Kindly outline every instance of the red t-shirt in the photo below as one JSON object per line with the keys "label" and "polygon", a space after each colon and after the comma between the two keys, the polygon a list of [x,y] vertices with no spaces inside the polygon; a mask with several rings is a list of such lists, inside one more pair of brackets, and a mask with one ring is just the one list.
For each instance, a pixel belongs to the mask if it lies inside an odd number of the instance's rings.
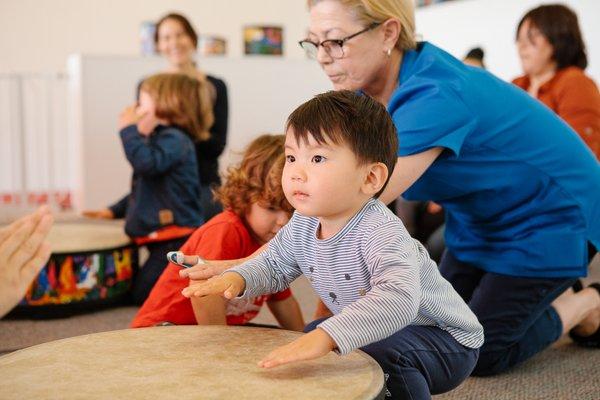
{"label": "red t-shirt", "polygon": [[[226,260],[243,258],[249,256],[261,246],[253,240],[241,219],[233,211],[226,210],[213,218],[198,229],[193,234],[179,250],[186,254],[197,255],[209,260]],[[132,328],[152,326],[166,321],[179,325],[195,325],[196,321],[190,300],[182,295],[181,291],[189,285],[189,280],[180,278],[179,273],[181,267],[169,263],[146,300],[131,323]],[[264,302],[268,300],[281,301],[291,296],[291,291],[287,289],[276,294],[261,296],[251,301],[245,300],[231,300],[227,302],[226,320],[228,325],[239,325],[246,324],[256,316]]]}

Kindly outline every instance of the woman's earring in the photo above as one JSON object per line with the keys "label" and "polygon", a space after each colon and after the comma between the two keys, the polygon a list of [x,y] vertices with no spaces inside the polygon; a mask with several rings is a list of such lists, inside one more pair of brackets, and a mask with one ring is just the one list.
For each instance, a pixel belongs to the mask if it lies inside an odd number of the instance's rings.
{"label": "woman's earring", "polygon": [[391,55],[392,49],[388,49],[386,53],[389,58]]}

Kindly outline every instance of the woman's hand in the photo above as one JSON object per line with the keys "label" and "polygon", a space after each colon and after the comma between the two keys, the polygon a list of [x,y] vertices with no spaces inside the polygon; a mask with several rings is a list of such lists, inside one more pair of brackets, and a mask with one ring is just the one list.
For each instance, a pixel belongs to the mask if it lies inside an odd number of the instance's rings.
{"label": "woman's hand", "polygon": [[31,283],[48,260],[51,251],[50,246],[45,240],[53,222],[53,218],[47,206],[43,206],[38,209],[36,213],[22,218],[7,227],[0,230],[0,317],[12,308],[23,296]]}
{"label": "woman's hand", "polygon": [[110,209],[106,208],[105,209],[95,210],[83,210],[82,215],[89,218],[100,219],[114,219],[114,214]]}
{"label": "woman's hand", "polygon": [[[188,278],[196,280],[203,280],[208,279],[216,275],[219,275],[231,268],[239,265],[256,257],[256,256],[267,248],[268,243],[265,243],[251,255],[245,258],[234,260],[203,260],[204,264],[197,265],[193,267],[181,270],[179,275],[183,278]],[[185,262],[193,264],[197,263],[197,256],[185,256]]]}
{"label": "woman's hand", "polygon": [[335,341],[323,330],[318,328],[286,345],[279,347],[274,350],[266,357],[258,363],[258,366],[264,368],[270,368],[290,363],[306,360],[316,359],[326,355],[336,347]]}
{"label": "woman's hand", "polygon": [[[227,261],[204,260],[205,263],[196,265],[192,267],[180,270],[180,277],[196,280],[205,280],[221,274],[227,270],[242,263],[245,259],[239,260],[225,260]],[[184,256],[185,263],[196,264],[198,260],[198,256]]]}
{"label": "woman's hand", "polygon": [[213,277],[205,281],[192,284],[182,290],[182,294],[186,297],[202,297],[210,295],[221,295],[227,299],[231,299],[236,297],[243,293],[246,285],[245,280],[241,275],[235,272],[230,272],[217,277]]}

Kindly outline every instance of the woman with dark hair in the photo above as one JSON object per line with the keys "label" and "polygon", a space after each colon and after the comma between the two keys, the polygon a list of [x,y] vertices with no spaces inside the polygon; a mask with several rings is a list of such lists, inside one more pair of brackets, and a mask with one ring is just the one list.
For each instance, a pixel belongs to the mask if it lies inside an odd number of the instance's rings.
{"label": "woman with dark hair", "polygon": [[212,113],[215,121],[210,129],[210,139],[196,142],[196,152],[201,186],[202,206],[205,222],[221,211],[220,205],[214,201],[210,187],[220,185],[218,158],[222,153],[226,144],[228,121],[228,106],[227,87],[223,80],[206,74],[199,69],[194,59],[198,41],[198,37],[189,20],[180,14],[171,13],[162,17],[156,24],[155,43],[158,51],[169,63],[168,72],[174,72],[187,74],[197,79],[202,83],[208,81],[209,85],[203,85],[207,88],[202,103],[208,105],[208,109],[203,109],[201,113]]}
{"label": "woman with dark hair", "polygon": [[586,50],[575,12],[563,5],[555,4],[540,6],[527,12],[518,24],[516,35],[516,43],[523,70],[525,75],[515,79],[514,83],[545,104],[555,112],[577,132],[599,160],[600,158],[600,93],[595,83],[583,72],[587,66]]}

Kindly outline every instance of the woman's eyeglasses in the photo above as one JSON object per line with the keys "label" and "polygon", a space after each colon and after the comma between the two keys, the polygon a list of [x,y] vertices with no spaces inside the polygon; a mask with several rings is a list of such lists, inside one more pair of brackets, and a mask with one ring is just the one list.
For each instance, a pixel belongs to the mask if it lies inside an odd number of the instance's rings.
{"label": "woman's eyeglasses", "polygon": [[319,47],[323,47],[327,54],[334,59],[342,58],[344,55],[343,47],[345,42],[359,35],[375,28],[382,23],[373,23],[361,31],[360,31],[341,39],[331,39],[325,40],[319,43],[316,43],[306,39],[299,42],[299,44],[305,51],[309,58],[316,59]]}

